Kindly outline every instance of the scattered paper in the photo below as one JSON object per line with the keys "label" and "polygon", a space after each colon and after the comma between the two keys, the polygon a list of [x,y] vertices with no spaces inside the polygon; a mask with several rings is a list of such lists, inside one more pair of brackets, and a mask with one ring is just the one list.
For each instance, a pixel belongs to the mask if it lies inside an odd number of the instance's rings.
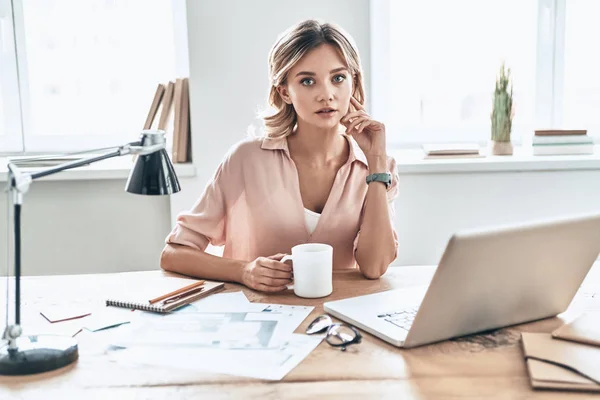
{"label": "scattered paper", "polygon": [[150,319],[138,321],[128,329],[120,330],[121,335],[114,337],[112,345],[120,347],[144,346],[169,347],[205,347],[235,349],[260,348],[268,347],[278,321],[255,318],[246,318],[251,313],[241,312],[233,313],[183,313],[169,315],[159,319]]}
{"label": "scattered paper", "polygon": [[270,349],[234,350],[191,348],[172,348],[156,347],[150,351],[143,347],[135,347],[119,350],[110,354],[111,360],[133,364],[165,367],[173,369],[179,369],[220,373],[269,380],[281,380],[317,347],[321,341],[323,337],[293,334],[278,348]]}
{"label": "scattered paper", "polygon": [[77,335],[82,329],[82,322],[86,317],[81,319],[71,320],[53,324],[43,319],[40,323],[28,324],[24,325],[22,334],[26,336],[33,335],[49,335],[70,336],[72,337]]}
{"label": "scattered paper", "polygon": [[208,312],[237,312],[241,311],[248,312],[259,312],[263,310],[265,306],[262,304],[250,303],[242,291],[237,292],[221,293],[212,295],[178,309],[173,313],[185,313]]}
{"label": "scattered paper", "polygon": [[263,311],[260,315],[254,314],[249,314],[246,318],[259,318],[263,320],[269,319],[278,321],[275,331],[271,339],[270,347],[277,346],[284,342],[290,334],[292,334],[298,327],[310,314],[315,307],[309,306],[297,306],[270,304],[261,304]]}
{"label": "scattered paper", "polygon": [[110,311],[101,311],[92,313],[92,315],[82,320],[82,327],[90,331],[93,332],[116,327],[121,325],[130,323],[131,318],[127,318],[121,313],[115,313]]}
{"label": "scattered paper", "polygon": [[321,341],[323,337],[292,334],[315,307],[254,303],[250,303],[242,291],[213,295],[164,315],[136,311],[131,324],[114,330],[109,341],[115,350],[110,353],[112,357],[123,362],[206,371],[272,380],[280,380],[307,356]]}
{"label": "scattered paper", "polygon": [[53,323],[61,322],[75,319],[80,318],[87,316],[91,314],[91,310],[83,308],[75,307],[53,306],[43,310],[39,312],[48,322]]}
{"label": "scattered paper", "polygon": [[79,334],[83,329],[87,329],[91,331],[96,331],[118,326],[130,322],[132,314],[130,310],[103,307],[86,309],[81,307],[59,306],[53,306],[40,312],[40,318],[27,324],[24,328],[24,334],[30,335],[41,334],[48,335],[74,336]]}

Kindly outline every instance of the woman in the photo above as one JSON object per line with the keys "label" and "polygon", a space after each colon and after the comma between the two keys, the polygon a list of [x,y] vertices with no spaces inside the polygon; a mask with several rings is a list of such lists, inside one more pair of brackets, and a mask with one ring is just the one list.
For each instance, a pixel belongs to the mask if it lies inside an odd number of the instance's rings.
{"label": "woman", "polygon": [[[207,279],[237,282],[257,290],[271,292],[284,290],[293,281],[291,266],[279,261],[295,245],[308,242],[329,243],[334,249],[333,269],[359,268],[365,277],[375,279],[381,276],[396,256],[397,238],[392,226],[393,200],[398,194],[394,160],[386,155],[384,125],[370,118],[363,107],[364,93],[360,58],[351,38],[338,27],[309,20],[292,27],[280,36],[269,55],[271,85],[269,102],[275,113],[264,118],[266,137],[242,141],[230,150],[192,210],[178,216],[177,224],[167,238],[161,257],[161,267],[166,270]],[[224,247],[223,257],[212,256],[204,251],[209,244]]]}

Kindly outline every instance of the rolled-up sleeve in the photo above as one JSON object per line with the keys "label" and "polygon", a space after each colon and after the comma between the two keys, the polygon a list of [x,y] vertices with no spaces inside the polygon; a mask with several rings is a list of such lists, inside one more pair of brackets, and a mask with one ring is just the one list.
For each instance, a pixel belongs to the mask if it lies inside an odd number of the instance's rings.
{"label": "rolled-up sleeve", "polygon": [[209,244],[216,246],[224,246],[226,235],[226,230],[228,199],[227,185],[232,183],[227,179],[231,174],[231,160],[229,154],[217,169],[212,179],[207,185],[201,196],[191,210],[179,214],[174,228],[166,239],[166,244],[180,244],[204,251]]}
{"label": "rolled-up sleeve", "polygon": [[[398,236],[394,227],[395,213],[395,201],[399,194],[399,182],[398,184],[399,176],[397,170],[396,162],[394,158],[388,156],[387,163],[388,166],[387,170],[392,176],[392,184],[387,190],[387,200],[390,219],[393,233],[395,250],[394,251],[394,260],[397,256],[398,250]],[[355,238],[353,246],[353,253],[355,253],[357,249],[360,235],[360,229]],[[362,225],[364,214],[365,204],[363,204],[360,220]]]}

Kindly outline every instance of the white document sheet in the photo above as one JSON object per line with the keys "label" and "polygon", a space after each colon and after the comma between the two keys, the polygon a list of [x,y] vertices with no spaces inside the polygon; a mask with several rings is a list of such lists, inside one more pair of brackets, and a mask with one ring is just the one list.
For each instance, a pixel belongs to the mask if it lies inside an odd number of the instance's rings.
{"label": "white document sheet", "polygon": [[124,327],[118,331],[119,335],[112,336],[111,345],[119,347],[144,347],[191,348],[200,347],[233,349],[264,348],[269,346],[278,321],[248,317],[248,315],[263,313],[231,312],[205,312],[199,313],[190,312],[167,315],[160,318],[143,318],[131,324],[130,329]]}
{"label": "white document sheet", "polygon": [[190,311],[178,312],[158,317],[152,315],[139,318],[128,327],[118,330],[119,335],[113,335],[112,345],[120,347],[145,346],[180,346],[224,348],[273,348],[278,347],[285,342],[288,338],[312,311],[314,307],[265,304],[256,304],[248,303],[261,312],[244,312],[239,309],[235,312],[196,312]]}
{"label": "white document sheet", "polygon": [[223,293],[214,294],[174,311],[173,313],[208,312],[259,312],[263,310],[265,306],[261,304],[254,303],[250,303],[242,291],[239,292]]}
{"label": "white document sheet", "polygon": [[158,366],[171,369],[180,369],[220,373],[269,380],[281,380],[317,347],[322,340],[322,336],[312,336],[293,334],[279,347],[274,349],[260,349],[234,350],[195,348],[173,348],[165,349],[160,347],[154,348],[150,351],[145,347],[133,347],[112,352],[110,356],[112,361],[132,364]]}
{"label": "white document sheet", "polygon": [[279,321],[271,338],[270,347],[274,347],[278,346],[286,340],[310,314],[315,307],[309,306],[296,306],[273,304],[261,304],[263,311],[259,314],[248,314],[246,319],[259,318],[262,320],[274,320]]}

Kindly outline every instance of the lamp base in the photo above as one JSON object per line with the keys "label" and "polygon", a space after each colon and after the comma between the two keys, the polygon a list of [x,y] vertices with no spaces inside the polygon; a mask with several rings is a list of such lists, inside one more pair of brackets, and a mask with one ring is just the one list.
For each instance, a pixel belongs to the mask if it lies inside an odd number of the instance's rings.
{"label": "lamp base", "polygon": [[9,349],[7,345],[0,349],[0,375],[26,375],[45,372],[57,369],[68,365],[78,359],[78,347],[75,339],[67,336],[49,335],[36,335],[30,336],[20,337],[16,339],[17,348],[13,349]]}

